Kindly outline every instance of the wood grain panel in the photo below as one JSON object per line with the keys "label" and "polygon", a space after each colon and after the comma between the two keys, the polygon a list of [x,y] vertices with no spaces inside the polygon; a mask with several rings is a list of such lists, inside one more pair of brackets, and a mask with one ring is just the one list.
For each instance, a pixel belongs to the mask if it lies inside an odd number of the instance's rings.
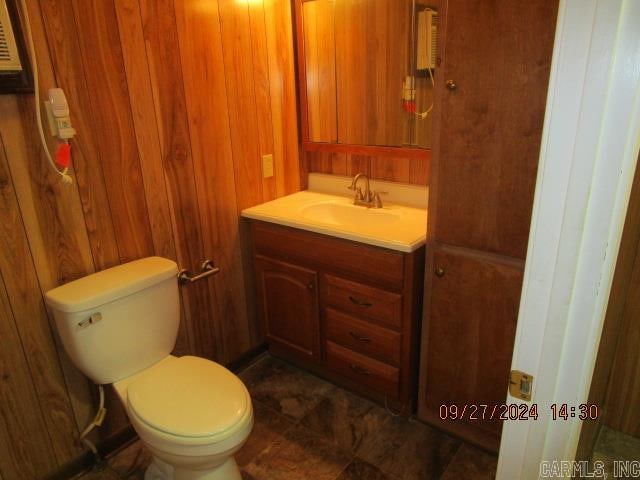
{"label": "wood grain panel", "polygon": [[[138,0],[114,0],[119,30],[119,35],[129,95],[130,104],[144,183],[144,187],[155,254],[173,260],[178,260],[172,226],[172,219],[164,171],[152,90],[147,61],[140,10]],[[181,323],[174,353],[189,353],[189,334],[184,310],[181,305]],[[139,68],[142,64],[146,68]]]}
{"label": "wood grain panel", "polygon": [[33,385],[24,352],[21,346],[4,282],[0,276],[0,337],[3,341],[3,346],[0,350],[0,396],[2,400],[2,415],[0,415],[0,471],[5,479],[34,479],[42,477],[57,466],[57,462]]}
{"label": "wood grain panel", "polygon": [[338,142],[350,144],[403,146],[410,143],[409,125],[414,121],[414,117],[403,110],[400,97],[403,81],[410,68],[409,55],[411,20],[411,1],[381,0],[374,2],[363,2],[356,0],[344,0],[335,4],[335,45],[338,109]]}
{"label": "wood grain panel", "polygon": [[[449,0],[448,11],[456,13],[448,15],[444,66],[438,76],[440,83],[449,78],[457,82],[457,89],[443,91],[439,135],[443,138],[436,153],[439,172],[437,203],[431,207],[430,225],[434,224],[438,241],[525,259],[544,114],[558,1],[531,2],[523,4],[500,0],[470,3],[463,0]],[[500,21],[496,21],[496,11],[500,12]]]}
{"label": "wood grain panel", "polygon": [[294,45],[294,34],[292,26],[292,6],[290,0],[270,0],[264,3],[266,35],[269,65],[271,108],[273,131],[274,160],[276,173],[276,190],[278,196],[294,193],[300,190],[301,185],[300,176],[300,161],[298,147],[298,124]]}
{"label": "wood grain panel", "polygon": [[365,173],[374,179],[423,185],[429,185],[429,158],[412,158],[372,156],[346,153],[336,153],[320,151],[315,152],[305,152],[305,156],[310,172],[352,176],[360,172]]}
{"label": "wood grain panel", "polygon": [[73,150],[73,162],[82,202],[87,231],[89,235],[95,266],[100,270],[118,264],[119,257],[113,222],[108,201],[102,167],[102,163],[109,160],[101,157],[92,126],[91,105],[82,63],[73,11],[71,3],[60,0],[40,0],[42,14],[58,85],[65,90],[77,135],[71,143]]}
{"label": "wood grain panel", "polygon": [[[33,96],[0,96],[0,131],[6,146],[9,166],[32,256],[41,290],[45,290],[95,271],[82,203],[80,199],[77,182],[71,186],[62,185],[57,175],[53,174],[38,140]],[[91,394],[87,380],[70,362],[58,342],[57,347],[65,380],[78,426],[84,426],[91,415]],[[55,83],[49,48],[38,2],[27,2],[39,68],[41,91]],[[17,310],[16,316],[21,319],[23,314]]]}
{"label": "wood grain panel", "polygon": [[73,0],[73,10],[87,84],[91,86],[90,101],[92,124],[102,164],[102,169],[121,263],[152,255],[154,251],[138,152],[121,49],[117,40],[119,36],[118,25],[113,2],[87,2],[80,0]]}
{"label": "wood grain panel", "polygon": [[17,201],[11,180],[2,142],[0,145],[0,183],[2,187],[0,199],[0,270],[4,279],[12,310],[20,313],[20,320],[16,325],[21,345],[24,350],[37,394],[43,401],[41,407],[51,439],[53,451],[59,463],[67,462],[76,456],[80,451],[74,439],[78,432],[69,398],[65,386],[63,377],[43,300],[41,295]]}
{"label": "wood grain panel", "polygon": [[[224,66],[220,26],[215,3],[211,3],[211,11],[204,13],[193,2],[186,0],[176,0],[177,21],[191,139],[192,150],[205,252],[220,266],[221,272],[208,283],[214,294],[212,318],[217,338],[222,339],[217,346],[219,361],[228,362],[236,359],[251,347],[252,328],[247,313],[245,292],[243,282],[243,268],[240,247],[235,185],[230,180],[234,173],[226,89],[224,76],[208,73],[222,71]],[[209,161],[212,156],[216,162]]]}
{"label": "wood grain panel", "polygon": [[309,140],[316,142],[327,142],[334,143],[338,141],[337,130],[336,53],[334,7],[334,0],[315,0],[302,4],[304,42],[307,110],[309,130]]}
{"label": "wood grain panel", "polygon": [[[197,190],[195,181],[182,76],[175,73],[182,71],[173,1],[167,0],[140,0],[140,8],[159,135],[164,168],[167,182],[178,259],[181,266],[193,272],[198,271],[204,255]],[[184,289],[183,301],[191,352],[209,358],[216,358],[216,338],[211,320],[213,311],[207,283],[198,282]]]}
{"label": "wood grain panel", "polygon": [[[253,86],[254,86],[259,145],[259,152],[261,157],[268,154],[273,154],[274,150],[272,116],[271,108],[268,48],[266,37],[265,12],[263,1],[248,3],[251,40],[251,49],[253,61]],[[276,176],[281,172],[275,172],[275,162],[274,164],[274,176],[267,178],[262,177],[263,193],[263,201],[273,200],[276,196]]]}
{"label": "wood grain panel", "polygon": [[119,37],[127,85],[135,135],[144,182],[144,187],[155,254],[176,260],[176,254],[171,225],[170,210],[167,195],[160,148],[149,75],[142,66],[146,66],[147,61],[138,1],[134,0],[115,0],[115,9],[117,17]]}
{"label": "wood grain panel", "polygon": [[261,203],[263,199],[262,173],[260,159],[259,133],[258,129],[254,86],[252,80],[254,73],[252,56],[247,54],[251,49],[250,21],[247,3],[233,0],[219,0],[220,23],[224,57],[224,66],[229,106],[229,120],[234,161],[235,179],[239,210]]}

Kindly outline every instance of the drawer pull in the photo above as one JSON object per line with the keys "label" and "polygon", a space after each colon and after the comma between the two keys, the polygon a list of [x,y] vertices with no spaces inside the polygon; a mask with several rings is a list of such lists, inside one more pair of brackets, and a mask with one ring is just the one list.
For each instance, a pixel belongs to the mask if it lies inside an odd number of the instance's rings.
{"label": "drawer pull", "polygon": [[373,304],[367,301],[351,296],[349,296],[349,300],[354,304],[361,306],[367,307],[371,307],[372,305]]}
{"label": "drawer pull", "polygon": [[366,376],[370,376],[371,372],[359,366],[354,364],[350,364],[350,367],[353,372],[360,375]]}
{"label": "drawer pull", "polygon": [[353,331],[349,331],[349,335],[355,339],[361,342],[367,342],[365,343],[371,342],[371,339],[367,337],[363,336],[360,335]]}

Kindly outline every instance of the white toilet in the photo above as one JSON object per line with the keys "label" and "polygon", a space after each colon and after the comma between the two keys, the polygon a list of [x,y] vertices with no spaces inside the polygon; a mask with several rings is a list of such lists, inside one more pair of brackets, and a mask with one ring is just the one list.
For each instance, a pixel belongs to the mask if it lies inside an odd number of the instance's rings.
{"label": "white toilet", "polygon": [[245,442],[253,426],[253,410],[249,393],[239,378],[217,363],[201,358],[189,356],[177,357],[170,355],[177,336],[180,314],[176,263],[163,258],[151,256],[87,276],[47,292],[46,300],[54,315],[56,325],[67,353],[78,368],[96,384],[113,384],[139,437],[153,454],[153,461],[145,475],[145,480],[242,480],[233,456]]}

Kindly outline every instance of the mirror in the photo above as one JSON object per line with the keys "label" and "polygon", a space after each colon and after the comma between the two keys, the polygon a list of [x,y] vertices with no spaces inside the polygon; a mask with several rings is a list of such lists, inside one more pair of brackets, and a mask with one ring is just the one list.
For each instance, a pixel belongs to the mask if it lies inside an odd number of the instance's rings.
{"label": "mirror", "polygon": [[437,16],[434,9],[421,0],[303,0],[302,9],[305,85],[308,132],[308,141],[315,142],[364,145],[429,148],[433,97],[433,70],[428,67],[435,58],[435,39]]}

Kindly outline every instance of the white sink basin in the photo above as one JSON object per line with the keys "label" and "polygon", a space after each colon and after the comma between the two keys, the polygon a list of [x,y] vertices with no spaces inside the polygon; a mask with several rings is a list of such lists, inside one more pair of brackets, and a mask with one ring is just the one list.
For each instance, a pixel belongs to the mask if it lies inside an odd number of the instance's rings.
{"label": "white sink basin", "polygon": [[330,194],[307,191],[303,191],[246,209],[242,213],[243,217],[274,223],[405,252],[411,252],[425,243],[426,235],[427,209],[404,206],[385,202],[384,208],[376,209],[353,205],[351,198]]}
{"label": "white sink basin", "polygon": [[382,209],[371,209],[360,206],[352,205],[331,201],[317,203],[305,206],[300,211],[301,215],[310,220],[325,224],[347,226],[351,225],[360,226],[375,224],[382,226],[390,225],[396,223],[402,219],[398,213]]}

